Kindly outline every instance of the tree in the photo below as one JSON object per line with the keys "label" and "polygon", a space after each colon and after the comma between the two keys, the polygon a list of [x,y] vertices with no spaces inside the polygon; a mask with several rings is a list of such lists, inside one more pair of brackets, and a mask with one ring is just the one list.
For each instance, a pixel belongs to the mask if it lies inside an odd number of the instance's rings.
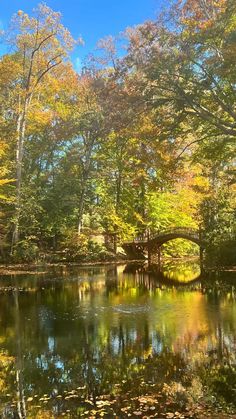
{"label": "tree", "polygon": [[19,11],[13,20],[14,36],[9,39],[15,49],[14,60],[18,65],[19,69],[15,83],[15,87],[14,91],[15,95],[14,107],[12,110],[16,134],[16,211],[13,238],[13,243],[19,242],[19,222],[21,207],[21,196],[22,172],[25,143],[27,136],[28,120],[29,112],[35,105],[40,95],[40,89],[50,73],[63,62],[67,55],[68,51],[72,48],[74,41],[68,31],[60,22],[61,17],[60,14],[53,11],[45,5],[41,4],[35,11],[35,16],[31,17],[22,11]]}

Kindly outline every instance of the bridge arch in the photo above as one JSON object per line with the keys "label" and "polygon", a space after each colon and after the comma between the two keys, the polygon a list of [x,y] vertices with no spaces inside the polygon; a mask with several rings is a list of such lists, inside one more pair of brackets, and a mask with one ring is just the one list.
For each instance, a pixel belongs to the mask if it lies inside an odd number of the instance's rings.
{"label": "bridge arch", "polygon": [[201,242],[200,238],[193,235],[191,235],[179,233],[175,232],[177,233],[164,234],[149,240],[149,242],[150,244],[156,242],[157,242],[159,246],[163,246],[162,245],[169,242],[170,241],[178,239],[183,239],[191,242],[197,244],[200,248],[201,246]]}

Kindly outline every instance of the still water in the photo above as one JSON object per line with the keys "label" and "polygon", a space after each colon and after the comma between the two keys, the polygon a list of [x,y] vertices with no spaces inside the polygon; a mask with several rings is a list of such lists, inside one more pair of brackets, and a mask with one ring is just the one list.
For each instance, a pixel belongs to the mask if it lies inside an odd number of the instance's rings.
{"label": "still water", "polygon": [[106,266],[74,268],[69,270],[64,268],[57,272],[1,277],[0,283],[0,417],[7,418],[101,417],[165,417],[165,411],[172,417],[199,417],[195,406],[199,412],[206,406],[216,408],[220,412],[232,412],[235,407],[236,393],[236,279],[225,276],[209,281],[201,275],[198,264],[173,266],[166,263],[162,273],[155,274],[145,273],[142,268],[131,266]]}

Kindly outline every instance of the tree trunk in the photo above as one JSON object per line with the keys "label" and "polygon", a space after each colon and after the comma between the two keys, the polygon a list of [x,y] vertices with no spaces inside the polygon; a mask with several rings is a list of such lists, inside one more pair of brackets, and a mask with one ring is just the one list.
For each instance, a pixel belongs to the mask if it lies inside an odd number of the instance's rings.
{"label": "tree trunk", "polygon": [[84,206],[85,196],[87,192],[87,185],[91,169],[92,159],[92,153],[93,147],[95,140],[94,138],[91,140],[85,138],[85,141],[88,143],[86,147],[87,149],[85,155],[85,160],[83,165],[82,184],[80,197],[79,201],[78,216],[78,221],[77,230],[78,238],[81,233],[83,216],[84,210]]}
{"label": "tree trunk", "polygon": [[120,205],[121,196],[122,180],[122,176],[120,172],[119,172],[116,177],[116,213],[118,213]]}
{"label": "tree trunk", "polygon": [[82,189],[79,201],[78,221],[78,227],[77,229],[78,237],[81,233],[83,217],[84,205],[85,193],[86,185],[87,181],[85,181],[84,187]]}
{"label": "tree trunk", "polygon": [[16,204],[15,202],[16,212],[14,226],[13,236],[12,243],[14,246],[19,240],[19,222],[20,218],[21,196],[22,173],[23,154],[24,150],[25,132],[25,128],[26,122],[24,117],[24,120],[21,114],[19,118],[17,129],[17,139],[16,162]]}
{"label": "tree trunk", "polygon": [[[22,174],[23,159],[24,149],[25,136],[26,124],[26,118],[28,109],[31,99],[31,95],[25,99],[23,110],[19,114],[17,124],[17,138],[16,161],[16,201],[15,206],[16,210],[14,226],[12,242],[12,248],[11,252],[12,254],[14,244],[18,244],[20,231],[19,230],[20,217],[21,207],[21,196]],[[20,108],[20,103],[19,106]]]}

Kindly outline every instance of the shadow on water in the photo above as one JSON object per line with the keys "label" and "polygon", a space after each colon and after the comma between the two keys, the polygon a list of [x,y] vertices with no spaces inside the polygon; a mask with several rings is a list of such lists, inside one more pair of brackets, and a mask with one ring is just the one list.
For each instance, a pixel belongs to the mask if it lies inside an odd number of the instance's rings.
{"label": "shadow on water", "polygon": [[0,293],[0,413],[2,418],[47,417],[59,417],[63,414],[73,418],[82,417],[113,417],[126,418],[129,412],[130,417],[158,415],[162,413],[180,411],[185,418],[190,410],[193,417],[198,417],[195,411],[201,411],[202,406],[230,413],[235,408],[236,362],[236,282],[219,276],[215,280],[198,275],[198,267],[184,264],[178,267],[168,263],[161,272],[149,272],[141,265],[87,267],[66,269],[57,273],[17,278],[11,277],[0,280],[0,286],[5,286],[6,292]]}

